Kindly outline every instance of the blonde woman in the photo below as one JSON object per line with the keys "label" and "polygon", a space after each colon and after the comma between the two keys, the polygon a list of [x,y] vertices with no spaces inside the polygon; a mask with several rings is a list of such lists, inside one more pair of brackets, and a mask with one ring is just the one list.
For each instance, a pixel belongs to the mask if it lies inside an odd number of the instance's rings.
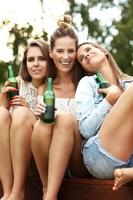
{"label": "blonde woman", "polygon": [[[89,172],[95,177],[103,179],[114,178],[114,170],[118,168],[133,167],[133,159],[132,155],[133,151],[133,126],[132,122],[133,116],[133,77],[127,75],[122,72],[109,52],[104,48],[98,44],[89,42],[85,42],[87,43],[80,44],[77,51],[77,58],[82,67],[87,71],[90,76],[86,76],[80,80],[76,93],[76,103],[77,107],[76,111],[77,117],[79,123],[79,127],[81,134],[85,139],[83,146],[83,155],[84,163]],[[102,89],[100,89],[97,81],[96,72],[100,72],[106,80],[110,83],[110,87]],[[112,190],[115,190],[117,186],[116,182]],[[116,170],[115,177],[119,176]],[[105,97],[101,94],[105,92]]]}

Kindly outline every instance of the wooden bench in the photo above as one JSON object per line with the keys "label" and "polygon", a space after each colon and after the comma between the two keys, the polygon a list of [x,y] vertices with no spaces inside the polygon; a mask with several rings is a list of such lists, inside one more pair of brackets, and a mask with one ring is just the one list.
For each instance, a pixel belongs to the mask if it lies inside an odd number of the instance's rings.
{"label": "wooden bench", "polygon": [[[64,178],[64,180],[61,187],[58,200],[133,200],[133,182],[127,184],[117,191],[112,191],[113,180],[101,180],[93,178],[88,178],[84,179],[78,178]],[[34,161],[32,161],[28,174],[26,182],[26,200],[42,200],[42,186]],[[0,186],[0,198],[2,195],[2,189]]]}
{"label": "wooden bench", "polygon": [[59,200],[133,200],[133,182],[124,186],[120,189],[117,191],[112,191],[113,180],[102,180],[91,178],[84,179],[78,178],[73,178],[71,179],[64,179],[59,195]]}
{"label": "wooden bench", "polygon": [[[117,191],[112,191],[112,187],[113,181],[111,180],[104,180],[90,179],[72,178],[68,178],[70,179],[65,178],[62,184],[59,194],[59,200],[133,200],[133,183],[127,184]],[[31,177],[27,177],[26,186],[26,200],[42,200],[42,185],[40,179],[36,176],[37,177],[29,176]],[[0,186],[0,196],[2,196],[2,190]]]}

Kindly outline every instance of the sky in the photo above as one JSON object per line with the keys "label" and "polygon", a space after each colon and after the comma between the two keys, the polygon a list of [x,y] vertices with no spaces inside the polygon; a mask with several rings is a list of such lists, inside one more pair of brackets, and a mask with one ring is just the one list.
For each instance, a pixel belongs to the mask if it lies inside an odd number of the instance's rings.
{"label": "sky", "polygon": [[[64,14],[69,8],[68,2],[65,0],[44,0],[43,17],[42,19],[42,7],[40,1],[41,0],[3,0],[5,1],[0,0],[0,60],[8,61],[12,59],[12,50],[8,47],[7,46],[7,42],[9,35],[8,31],[10,27],[12,24],[17,23],[20,27],[24,26],[27,22],[34,26],[34,30],[35,34],[40,33],[43,28],[45,27],[45,31],[50,35],[56,27],[57,26],[56,22],[58,17]],[[98,6],[96,8],[90,9],[90,14],[93,19],[97,17],[102,20],[101,21],[102,25],[107,24],[105,25],[110,25],[111,21],[113,18],[118,19],[120,19],[120,13],[118,9],[116,8],[113,9],[113,13],[111,8],[106,11],[102,12]],[[80,43],[81,42],[86,40],[87,36],[87,29],[84,29],[84,31],[80,31],[78,33]],[[10,25],[2,29],[1,24],[4,19],[10,19],[11,21]],[[77,16],[73,19],[75,23],[79,26],[79,30],[80,30],[80,22],[81,20],[80,15],[75,15]],[[82,3],[81,2],[85,4],[88,0],[76,0],[77,2],[78,3]],[[114,0],[116,4],[118,0]]]}
{"label": "sky", "polygon": [[8,60],[12,59],[12,53],[11,49],[7,48],[7,41],[9,36],[8,29],[11,27],[7,26],[3,30],[1,25],[3,20],[8,19],[12,20],[11,21],[10,26],[15,23],[19,24],[20,27],[24,26],[27,22],[28,22],[34,26],[34,29],[35,33],[39,33],[45,27],[46,32],[50,33],[49,34],[49,36],[56,27],[57,18],[62,15],[63,15],[66,10],[67,10],[69,6],[66,0],[44,0],[44,6],[43,10],[44,14],[42,20],[42,8],[41,4],[39,0],[3,0],[5,1],[0,0],[0,60],[8,61]]}

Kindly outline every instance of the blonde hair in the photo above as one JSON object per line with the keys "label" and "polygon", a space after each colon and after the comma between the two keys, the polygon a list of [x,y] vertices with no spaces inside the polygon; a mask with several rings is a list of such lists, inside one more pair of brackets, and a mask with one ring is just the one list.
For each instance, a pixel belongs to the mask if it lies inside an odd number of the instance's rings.
{"label": "blonde hair", "polygon": [[113,73],[116,79],[116,82],[119,87],[121,87],[121,80],[126,79],[133,79],[133,77],[128,75],[128,74],[123,73],[122,71],[117,64],[115,60],[109,51],[105,48],[104,47],[97,43],[92,42],[88,41],[90,42],[86,42],[79,44],[77,49],[79,49],[82,45],[89,44],[99,49],[104,52],[106,56],[111,67]]}
{"label": "blonde hair", "polygon": [[50,38],[50,46],[52,50],[54,48],[56,39],[63,37],[69,36],[71,38],[75,40],[75,44],[77,49],[78,41],[78,37],[73,27],[72,23],[72,19],[70,15],[64,15],[58,19],[57,23],[58,27],[53,33]]}
{"label": "blonde hair", "polygon": [[60,28],[61,27],[68,28],[66,27],[72,28],[72,19],[70,15],[64,15],[63,18],[58,19],[57,24]]}

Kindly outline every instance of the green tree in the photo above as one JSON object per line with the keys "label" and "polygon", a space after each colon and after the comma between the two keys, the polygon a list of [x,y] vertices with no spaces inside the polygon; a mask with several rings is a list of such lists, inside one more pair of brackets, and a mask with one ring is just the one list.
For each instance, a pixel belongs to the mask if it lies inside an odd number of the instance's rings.
{"label": "green tree", "polygon": [[121,66],[122,70],[128,73],[133,75],[133,19],[133,2],[132,0],[128,0],[127,3],[122,5],[121,10],[122,11],[121,14],[122,17],[120,21],[118,22],[113,21],[113,26],[117,29],[118,33],[113,39],[111,43],[112,47],[112,51],[114,51],[114,56],[116,59],[119,65]]}
{"label": "green tree", "polygon": [[[124,72],[128,73],[132,75],[133,75],[133,21],[133,11],[132,13],[133,7],[133,2],[132,0],[128,0],[124,1],[120,0],[116,4],[114,0],[101,0],[99,3],[99,0],[87,0],[86,3],[79,3],[79,1],[75,0],[67,0],[70,4],[70,9],[69,13],[72,14],[73,17],[78,16],[81,18],[80,25],[82,28],[82,30],[87,29],[88,35],[87,34],[87,39],[88,39],[92,38],[101,43],[105,45],[111,52],[115,58],[117,62]],[[110,8],[114,8],[117,7],[121,12],[121,18],[119,21],[113,20],[110,26],[106,25],[104,26],[103,27],[101,22],[96,13],[96,18],[92,19],[90,12],[91,9],[97,7],[103,12]],[[76,21],[75,26],[79,32],[80,31],[79,24],[77,27],[77,23]],[[113,17],[113,12],[112,15]]]}
{"label": "green tree", "polygon": [[[12,48],[13,56],[13,60],[11,60],[8,62],[0,61],[0,83],[2,83],[6,80],[7,76],[7,66],[10,64],[12,64],[14,68],[15,75],[19,74],[18,73],[21,60],[20,58],[22,57],[22,49],[25,49],[26,45],[27,47],[28,41],[29,39],[34,38],[32,39],[42,38],[47,41],[47,33],[44,31],[43,30],[41,35],[34,35],[34,37],[32,33],[33,31],[33,26],[28,23],[24,26],[26,27],[19,27],[19,25],[17,24],[15,24],[10,28],[9,33],[9,39],[7,45],[11,50]],[[10,24],[10,21],[3,21],[3,23],[2,27],[7,26]]]}
{"label": "green tree", "polygon": [[[2,29],[6,27],[7,28],[8,26],[9,32],[9,39],[7,44],[8,48],[12,49],[13,59],[7,62],[5,62],[2,60],[0,60],[0,86],[7,78],[7,66],[12,63],[14,70],[16,76],[18,73],[22,55],[22,49],[25,49],[26,45],[27,46],[29,38],[30,39],[34,39],[41,38],[47,41],[48,39],[48,35],[44,28],[42,29],[42,33],[36,34],[38,35],[33,35],[34,28],[31,24],[27,23],[24,27],[21,27],[17,24],[13,24],[12,26],[12,22],[10,20],[6,19],[6,21],[5,19],[0,27]],[[45,20],[44,17],[44,2],[43,0],[39,0],[41,5],[42,11],[40,12],[42,12],[41,16],[42,22]]]}

